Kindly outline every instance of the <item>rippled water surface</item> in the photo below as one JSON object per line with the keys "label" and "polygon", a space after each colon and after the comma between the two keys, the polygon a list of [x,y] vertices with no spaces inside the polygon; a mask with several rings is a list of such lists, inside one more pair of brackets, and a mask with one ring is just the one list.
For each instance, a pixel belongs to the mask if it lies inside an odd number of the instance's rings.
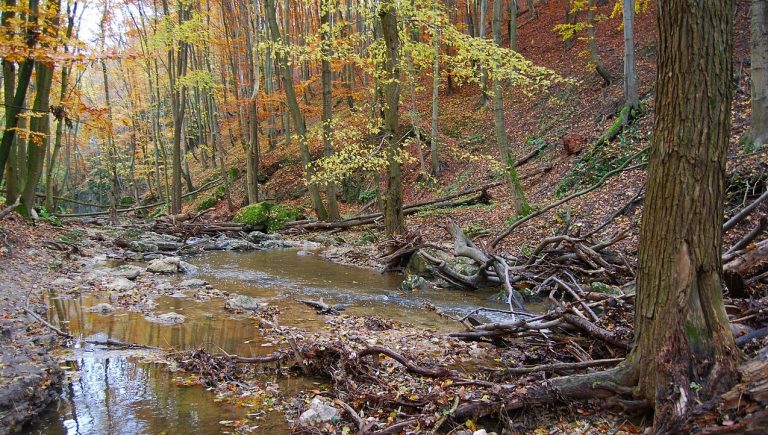
{"label": "rippled water surface", "polygon": [[[330,304],[348,304],[346,312],[355,315],[374,315],[443,331],[457,330],[458,324],[423,307],[426,300],[450,315],[464,315],[478,306],[505,308],[500,303],[491,301],[492,291],[466,292],[439,289],[405,292],[396,289],[403,276],[329,263],[314,255],[298,255],[294,249],[245,253],[214,252],[189,260],[200,268],[195,278],[204,279],[220,290],[256,297],[282,310],[279,318],[282,325],[315,329],[323,326],[323,318],[296,299],[321,299]],[[218,433],[227,429],[218,422],[243,418],[248,411],[213,402],[213,394],[200,387],[178,387],[173,381],[173,375],[165,365],[132,356],[138,351],[114,351],[86,345],[67,359],[66,368],[70,373],[58,406],[50,410],[29,432],[51,434]],[[119,310],[110,317],[88,312],[86,308],[103,301],[87,296],[75,299],[61,299],[54,296],[50,298],[50,321],[79,337],[102,340],[109,338],[125,342],[171,349],[190,349],[202,347],[210,351],[250,356],[270,353],[275,349],[262,340],[258,326],[254,320],[230,314],[223,309],[224,301],[217,299],[202,302],[189,298],[160,297],[155,311],[160,314],[172,311],[186,316],[184,324],[170,326],[149,322],[141,314]],[[263,433],[289,433],[288,426],[276,415],[261,421]],[[284,390],[301,386],[280,384]]]}

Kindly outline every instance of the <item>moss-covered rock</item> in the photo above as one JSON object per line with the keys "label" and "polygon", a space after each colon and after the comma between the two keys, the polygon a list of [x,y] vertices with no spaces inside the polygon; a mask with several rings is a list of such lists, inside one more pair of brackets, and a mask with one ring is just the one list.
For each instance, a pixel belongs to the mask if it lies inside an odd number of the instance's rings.
{"label": "moss-covered rock", "polygon": [[271,216],[266,229],[270,232],[279,231],[286,223],[293,222],[303,215],[302,211],[297,208],[288,205],[278,204],[273,207],[271,211]]}
{"label": "moss-covered rock", "polygon": [[304,213],[299,209],[288,205],[280,204],[273,204],[265,202],[249,205],[242,208],[235,215],[233,222],[245,224],[253,228],[264,228],[269,232],[275,232],[282,228],[286,223],[291,222],[299,218]]}
{"label": "moss-covered rock", "polygon": [[253,204],[241,208],[235,215],[232,222],[239,223],[253,227],[259,227],[266,226],[270,218],[270,213],[273,205],[264,201],[259,203]]}

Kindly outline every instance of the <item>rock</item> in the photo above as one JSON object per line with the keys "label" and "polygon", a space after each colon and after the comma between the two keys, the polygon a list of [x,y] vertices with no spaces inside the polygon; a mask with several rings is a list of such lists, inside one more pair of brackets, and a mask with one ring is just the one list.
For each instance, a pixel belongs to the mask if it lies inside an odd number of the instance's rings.
{"label": "rock", "polygon": [[312,255],[312,253],[304,250],[300,250],[296,252],[297,256],[308,256]]}
{"label": "rock", "polygon": [[86,309],[87,312],[91,312],[96,313],[102,315],[109,315],[114,313],[115,309],[113,306],[107,303],[100,303]]}
{"label": "rock", "polygon": [[302,413],[299,418],[299,424],[305,426],[320,427],[325,424],[336,421],[340,418],[339,411],[334,407],[327,404],[319,397],[315,397],[311,402],[309,409]]}
{"label": "rock", "polygon": [[473,435],[488,435],[487,431],[485,429],[481,429],[474,432],[473,431]]}
{"label": "rock", "polygon": [[129,265],[123,265],[113,270],[113,275],[125,278],[129,280],[134,280],[142,273],[143,269],[137,266]]}
{"label": "rock", "polygon": [[431,275],[431,265],[420,255],[412,255],[405,269],[406,273],[410,275],[427,276]]}
{"label": "rock", "polygon": [[246,240],[239,239],[225,238],[220,238],[215,244],[216,248],[221,250],[238,251],[251,251],[259,249],[257,245]]}
{"label": "rock", "polygon": [[179,285],[180,287],[189,288],[197,288],[207,286],[208,282],[198,279],[188,279],[180,282]]}
{"label": "rock", "polygon": [[479,271],[479,267],[471,260],[464,257],[455,257],[447,262],[448,266],[455,271],[463,275],[467,276],[471,276]]}
{"label": "rock", "polygon": [[398,288],[404,291],[423,290],[427,289],[429,284],[424,278],[417,275],[409,275],[402,281]]}
{"label": "rock", "polygon": [[181,324],[186,320],[184,315],[179,314],[174,312],[170,312],[155,316],[145,316],[146,320],[153,323],[157,323],[167,325]]}
{"label": "rock", "polygon": [[147,272],[157,273],[170,274],[179,272],[179,267],[181,261],[179,257],[163,257],[151,261],[147,268]]}
{"label": "rock", "polygon": [[587,138],[582,135],[576,134],[567,134],[562,139],[563,147],[567,155],[577,154],[583,150],[587,145]]}
{"label": "rock", "polygon": [[146,253],[152,253],[160,251],[158,245],[144,240],[136,240],[128,243],[128,249],[135,252]]}
{"label": "rock", "polygon": [[155,253],[145,253],[140,257],[139,261],[143,260],[146,261],[151,261],[153,260],[165,258],[165,254]]}
{"label": "rock", "polygon": [[69,287],[74,286],[74,281],[71,279],[63,277],[60,277],[51,282],[52,287],[53,286],[62,287]]}
{"label": "rock", "polygon": [[277,238],[277,236],[271,234],[267,234],[260,231],[251,231],[247,236],[247,240],[253,243],[259,244],[260,243],[267,240],[273,240]]}
{"label": "rock", "polygon": [[262,302],[255,298],[243,295],[236,294],[231,297],[225,302],[225,308],[232,311],[258,311],[267,307],[267,304]]}
{"label": "rock", "polygon": [[194,274],[198,272],[198,268],[195,266],[189,263],[180,260],[179,265],[179,271],[184,274]]}
{"label": "rock", "polygon": [[122,292],[130,290],[135,287],[135,283],[124,277],[118,277],[110,283],[106,285],[107,288],[114,291]]}

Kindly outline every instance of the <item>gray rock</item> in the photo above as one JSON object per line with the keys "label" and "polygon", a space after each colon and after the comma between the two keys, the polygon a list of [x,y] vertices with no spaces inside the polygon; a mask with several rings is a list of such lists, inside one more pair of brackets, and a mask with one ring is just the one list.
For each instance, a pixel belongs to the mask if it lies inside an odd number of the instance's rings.
{"label": "gray rock", "polygon": [[144,253],[139,260],[150,261],[158,259],[165,258],[165,255],[160,253]]}
{"label": "gray rock", "polygon": [[188,279],[180,282],[179,285],[180,287],[189,288],[197,288],[207,286],[208,282],[198,279]]}
{"label": "gray rock", "polygon": [[128,248],[134,252],[147,253],[152,253],[160,251],[158,245],[144,240],[136,240],[128,243]]}
{"label": "gray rock", "polygon": [[142,273],[143,269],[137,266],[129,265],[123,265],[113,270],[113,275],[125,278],[129,280],[134,280]]}
{"label": "gray rock", "polygon": [[305,426],[320,427],[324,424],[337,421],[340,417],[339,411],[334,407],[327,404],[319,397],[315,397],[311,402],[309,409],[302,413],[299,418],[299,424]]}
{"label": "gray rock", "polygon": [[253,243],[259,244],[262,242],[270,240],[275,240],[278,236],[271,234],[267,234],[260,231],[251,231],[247,236],[247,240]]}
{"label": "gray rock", "polygon": [[226,238],[222,238],[216,241],[216,248],[223,250],[238,251],[251,251],[259,249],[257,245],[246,240],[238,239]]}
{"label": "gray rock", "polygon": [[100,303],[86,309],[87,312],[91,312],[96,313],[102,315],[109,315],[114,313],[115,309],[113,306],[107,303]]}
{"label": "gray rock", "polygon": [[308,256],[312,255],[312,253],[308,251],[303,250],[299,250],[298,252],[297,250],[297,255],[300,256]]}
{"label": "gray rock", "polygon": [[399,286],[400,290],[408,291],[419,290],[423,290],[427,289],[429,284],[423,277],[416,275],[409,275],[403,280]]}
{"label": "gray rock", "polygon": [[198,272],[198,268],[195,266],[189,263],[180,260],[179,265],[179,270],[181,273],[188,274],[194,274]]}
{"label": "gray rock", "polygon": [[62,287],[70,287],[74,285],[74,281],[71,279],[63,277],[60,277],[51,282],[52,287],[53,286]]}
{"label": "gray rock", "polygon": [[232,311],[258,311],[267,307],[268,304],[262,302],[255,298],[243,295],[235,294],[230,297],[225,303],[225,308]]}
{"label": "gray rock", "polygon": [[471,276],[478,272],[479,268],[472,260],[462,257],[455,257],[447,262],[448,266],[455,271],[463,275],[467,276]]}
{"label": "gray rock", "polygon": [[151,261],[147,268],[147,272],[157,273],[170,274],[179,272],[179,268],[181,260],[177,257],[163,257]]}
{"label": "gray rock", "polygon": [[112,291],[122,292],[131,290],[135,287],[135,283],[124,277],[118,277],[105,286]]}
{"label": "gray rock", "polygon": [[153,316],[145,316],[146,320],[153,323],[157,323],[167,325],[181,324],[186,320],[185,316],[174,312],[170,312],[159,315]]}

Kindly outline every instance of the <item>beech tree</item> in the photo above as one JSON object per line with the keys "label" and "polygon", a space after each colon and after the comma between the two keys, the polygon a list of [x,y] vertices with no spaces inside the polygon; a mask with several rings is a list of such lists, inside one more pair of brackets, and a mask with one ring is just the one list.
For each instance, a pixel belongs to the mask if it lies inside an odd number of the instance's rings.
{"label": "beech tree", "polygon": [[751,127],[749,140],[758,148],[768,142],[768,0],[753,0],[751,7],[751,64],[750,73],[752,94],[751,95]]}

